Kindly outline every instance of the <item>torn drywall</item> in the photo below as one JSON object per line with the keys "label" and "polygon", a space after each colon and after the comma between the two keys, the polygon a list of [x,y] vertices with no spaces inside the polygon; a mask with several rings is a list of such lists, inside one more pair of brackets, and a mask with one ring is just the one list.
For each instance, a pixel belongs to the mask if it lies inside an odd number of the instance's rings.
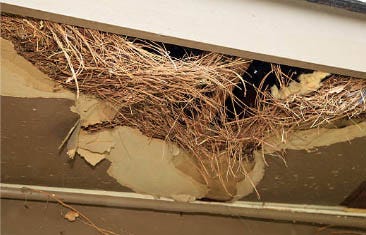
{"label": "torn drywall", "polygon": [[[130,188],[136,192],[150,194],[159,197],[167,197],[182,201],[191,201],[196,199],[205,197],[217,200],[231,200],[240,193],[240,197],[244,196],[252,192],[255,186],[264,175],[264,165],[261,157],[256,158],[254,167],[249,164],[241,163],[246,169],[251,179],[242,174],[237,177],[225,178],[225,188],[218,177],[214,177],[205,179],[198,164],[193,157],[175,145],[159,139],[149,138],[145,136],[138,130],[127,127],[117,127],[113,129],[105,130],[91,133],[81,130],[79,134],[75,132],[69,141],[77,141],[77,146],[75,149],[75,143],[68,145],[70,151],[79,153],[89,164],[94,165],[105,158],[112,162],[108,170],[108,174],[115,178],[119,183]],[[226,170],[221,174],[226,176]],[[79,136],[76,140],[74,136]]]}
{"label": "torn drywall", "polygon": [[[244,167],[251,177],[255,177],[255,180],[248,179],[243,173],[239,173],[236,177],[230,176],[228,179],[226,174],[227,168],[223,166],[228,162],[222,160],[223,171],[221,175],[225,177],[225,183],[217,176],[204,178],[203,174],[200,169],[199,163],[190,155],[175,145],[159,139],[149,138],[145,136],[138,130],[127,127],[115,127],[117,128],[107,130],[107,129],[91,133],[77,128],[69,140],[68,148],[68,152],[73,153],[77,152],[81,156],[90,164],[94,166],[106,157],[112,164],[108,170],[108,174],[115,178],[119,183],[132,189],[137,192],[172,198],[181,201],[191,201],[196,199],[205,197],[217,200],[232,200],[239,191],[241,196],[251,193],[264,174],[264,166],[262,158],[256,159],[256,166],[242,162],[236,162]],[[109,110],[110,105],[91,97],[81,97],[80,102],[77,102],[76,107],[72,107],[71,110],[80,114],[80,126],[87,126],[86,123],[92,124],[103,121],[107,121],[111,116],[105,115],[105,106]],[[205,164],[209,170],[211,162],[207,161]],[[253,167],[258,173],[251,172]],[[114,115],[113,110],[110,114]]]}
{"label": "torn drywall", "polygon": [[[172,159],[176,157],[185,161],[189,161],[189,157],[184,154],[180,149],[173,145],[167,144],[160,140],[149,139],[136,130],[125,127],[91,133],[81,130],[81,126],[86,126],[105,121],[110,121],[116,113],[116,109],[107,103],[88,96],[81,95],[72,110],[80,115],[80,120],[73,129],[67,144],[68,154],[72,159],[78,152],[90,165],[95,165],[107,157],[112,163],[108,173],[115,177],[119,183],[129,186],[136,191],[161,196],[169,196],[178,200],[189,201],[206,196],[207,189],[205,185],[197,182],[174,167]],[[17,54],[11,42],[1,39],[1,95],[26,98],[40,97],[45,98],[55,98],[74,99],[75,95],[71,92],[64,89],[40,71],[29,62]]]}
{"label": "torn drywall", "polygon": [[[281,136],[276,136],[270,137],[265,141],[270,144],[264,146],[264,153],[271,153],[287,149],[296,150],[311,150],[315,148],[323,146],[327,146],[338,143],[350,141],[356,138],[365,137],[366,135],[366,121],[351,125],[341,128],[327,129],[329,128],[317,128],[305,130],[296,131],[292,133],[286,138],[282,138]],[[287,140],[284,142],[283,140]]]}
{"label": "torn drywall", "polygon": [[[243,168],[247,171],[247,175],[240,173],[236,177],[226,178],[216,176],[205,178],[199,165],[193,157],[172,143],[167,143],[162,140],[149,138],[141,134],[138,130],[122,126],[90,133],[80,129],[89,125],[112,120],[119,107],[114,107],[107,102],[88,96],[81,95],[72,110],[80,115],[80,120],[74,128],[67,144],[68,153],[71,158],[78,152],[89,164],[94,166],[104,159],[108,159],[111,163],[108,173],[121,184],[129,187],[137,192],[173,198],[182,201],[188,201],[205,197],[218,200],[230,200],[240,198],[252,192],[254,188],[263,177],[265,168],[263,160],[262,152],[254,152],[254,163],[240,163],[239,168]],[[17,55],[10,42],[2,39],[1,44],[2,55],[1,60],[2,65],[1,78],[1,95],[21,97],[37,97],[74,99],[74,94],[61,88],[54,82],[24,59]],[[270,146],[265,146],[263,153],[270,153],[286,149],[311,149],[317,147],[350,140],[359,137],[365,136],[365,122],[339,129],[315,129],[300,131],[291,134],[288,138],[272,137],[267,140]],[[319,88],[321,79],[328,75],[314,73],[315,77],[300,76],[300,83],[292,84],[288,89],[277,91],[279,98],[285,98],[292,94],[305,94]],[[285,144],[281,139],[286,139]],[[210,162],[206,162],[208,167]]]}
{"label": "torn drywall", "polygon": [[115,144],[115,140],[109,131],[102,131],[94,133],[89,133],[83,130],[81,130],[79,134],[78,144],[77,149],[77,153],[85,159],[89,163],[94,166],[102,160],[106,158],[110,153]]}
{"label": "torn drywall", "polygon": [[111,121],[114,117],[118,111],[118,108],[114,107],[106,101],[102,101],[90,96],[84,95],[80,95],[78,99],[76,100],[75,105],[71,107],[71,111],[80,114],[81,126],[85,127],[105,121]]}
{"label": "torn drywall", "polygon": [[265,171],[265,165],[262,154],[257,151],[253,153],[255,161],[254,160],[255,164],[252,170],[248,172],[248,175],[241,181],[236,184],[237,191],[235,196],[231,199],[234,201],[239,199],[253,192],[255,188],[263,178]]}
{"label": "torn drywall", "polygon": [[169,144],[159,139],[151,139],[143,135],[137,130],[127,127],[119,127],[111,132],[116,142],[115,146],[107,157],[112,163],[108,171],[108,173],[120,183],[131,188],[135,191],[141,193],[146,193],[158,196],[170,197],[176,200],[190,201],[195,199],[204,197],[207,192],[207,186],[198,182],[190,176],[179,171],[173,163],[173,159],[176,158],[189,162],[191,157],[177,147],[173,144]]}
{"label": "torn drywall", "polygon": [[55,98],[74,99],[75,95],[71,92],[62,88],[54,81],[40,71],[24,58],[17,54],[12,43],[9,41],[1,38],[1,96],[23,97],[32,98],[38,97],[47,98]]}
{"label": "torn drywall", "polygon": [[159,139],[151,139],[143,135],[137,130],[127,127],[118,127],[108,130],[104,130],[93,133],[88,133],[81,129],[78,140],[77,152],[90,164],[95,165],[102,159],[106,158],[112,163],[107,172],[121,184],[129,187],[135,191],[141,193],[145,193],[157,196],[161,196],[173,198],[177,200],[188,201],[204,197],[208,191],[207,186],[198,182],[188,175],[183,173],[176,168],[173,162],[174,158],[189,162],[191,157],[189,156],[173,144],[169,144]]}
{"label": "torn drywall", "polygon": [[[106,157],[112,164],[108,170],[108,174],[115,178],[119,183],[132,189],[137,192],[172,198],[176,200],[185,201],[190,201],[200,198],[206,197],[218,200],[231,200],[239,191],[241,196],[251,193],[254,187],[262,177],[264,173],[264,165],[261,158],[256,159],[256,166],[244,163],[236,162],[243,165],[250,177],[255,176],[255,180],[251,180],[241,174],[235,177],[226,178],[224,185],[219,176],[204,178],[199,165],[194,158],[174,144],[165,142],[159,139],[149,138],[145,136],[138,130],[127,127],[117,127],[113,129],[105,130],[89,133],[77,127],[70,139],[68,145],[68,153],[74,154],[76,152],[81,156],[90,164],[94,166]],[[106,115],[105,106],[109,110],[110,105],[91,97],[81,96],[80,101],[71,110],[80,114],[80,127],[87,123],[92,124],[99,122],[108,120],[111,116]],[[210,168],[210,163],[208,160],[206,164],[208,169]],[[251,172],[253,167],[258,173]],[[226,170],[221,174],[226,176]],[[223,161],[222,165],[228,162]],[[114,115],[113,110],[110,114]]]}

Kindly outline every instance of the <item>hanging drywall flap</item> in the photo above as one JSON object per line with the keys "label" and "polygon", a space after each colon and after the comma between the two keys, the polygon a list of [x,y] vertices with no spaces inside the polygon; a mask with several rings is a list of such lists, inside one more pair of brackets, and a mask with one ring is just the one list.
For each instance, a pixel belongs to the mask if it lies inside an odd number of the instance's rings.
{"label": "hanging drywall flap", "polygon": [[148,39],[244,57],[324,71],[349,75],[357,77],[366,77],[366,65],[365,61],[366,47],[366,15],[328,7],[303,1],[256,1],[244,0],[214,1],[204,0],[200,1],[158,0],[147,2],[143,0],[111,0],[107,3],[95,0],[87,0],[76,1],[68,0],[53,2],[45,0],[4,0],[1,4],[2,11],[27,16],[86,27]]}

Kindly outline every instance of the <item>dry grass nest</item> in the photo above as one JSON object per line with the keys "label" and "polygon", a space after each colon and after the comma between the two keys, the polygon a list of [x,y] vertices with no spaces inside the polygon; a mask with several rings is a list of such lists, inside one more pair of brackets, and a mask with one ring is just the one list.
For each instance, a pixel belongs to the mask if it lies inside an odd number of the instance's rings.
{"label": "dry grass nest", "polygon": [[[82,93],[92,94],[101,99],[111,102],[119,111],[111,121],[87,127],[91,131],[123,125],[139,129],[145,135],[173,142],[193,155],[200,162],[209,160],[211,169],[207,169],[207,164],[202,164],[202,170],[208,174],[221,172],[219,163],[222,159],[228,163],[226,173],[234,175],[245,173],[245,168],[232,169],[240,162],[252,160],[252,151],[271,144],[263,140],[270,135],[278,135],[289,136],[294,130],[326,126],[330,127],[336,120],[347,119],[364,118],[365,112],[366,79],[359,79],[332,75],[323,81],[321,88],[304,96],[294,95],[283,100],[274,98],[269,90],[261,86],[257,87],[241,78],[250,64],[250,60],[214,53],[205,52],[198,56],[190,55],[177,59],[170,57],[162,44],[89,29],[39,20],[2,15],[1,36],[12,41],[18,52],[50,77],[69,89],[75,90],[77,94]],[[241,92],[245,95],[248,89],[256,90],[254,102],[249,103],[233,94],[233,89],[241,83]],[[271,73],[275,73],[279,82],[284,87],[294,79],[281,72],[281,66],[273,65]]]}

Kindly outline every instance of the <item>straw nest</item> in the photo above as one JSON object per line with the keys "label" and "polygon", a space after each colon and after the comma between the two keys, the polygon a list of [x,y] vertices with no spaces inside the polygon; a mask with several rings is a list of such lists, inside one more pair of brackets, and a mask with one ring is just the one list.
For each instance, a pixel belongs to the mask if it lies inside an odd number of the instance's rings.
{"label": "straw nest", "polygon": [[[250,60],[213,53],[203,53],[199,56],[189,55],[179,59],[172,58],[161,44],[93,30],[44,21],[2,15],[1,36],[13,41],[18,52],[34,64],[42,71],[66,87],[80,93],[88,93],[110,102],[118,109],[117,115],[109,122],[87,127],[89,131],[121,125],[127,125],[138,129],[145,135],[174,142],[194,156],[201,162],[208,160],[211,164],[209,170],[206,164],[202,164],[202,170],[208,174],[220,172],[221,162],[225,161],[227,175],[247,174],[242,166],[234,169],[238,162],[251,161],[252,151],[271,144],[264,141],[265,137],[272,135],[281,135],[285,138],[294,130],[334,125],[335,120],[365,117],[365,106],[366,80],[332,75],[323,81],[319,89],[304,95],[292,95],[284,99],[278,99],[272,96],[270,89],[262,86],[257,87],[241,78],[250,64]],[[289,85],[293,79],[281,72],[281,66],[273,65],[271,73],[276,74],[280,88]],[[255,90],[255,97],[247,97],[251,102],[239,98],[233,93],[234,87],[241,87],[240,92],[245,96],[248,89]]]}

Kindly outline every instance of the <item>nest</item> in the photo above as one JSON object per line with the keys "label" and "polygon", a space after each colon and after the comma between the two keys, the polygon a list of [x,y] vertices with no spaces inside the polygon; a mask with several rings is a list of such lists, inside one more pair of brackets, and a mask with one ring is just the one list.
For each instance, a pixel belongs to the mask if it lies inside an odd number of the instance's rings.
{"label": "nest", "polygon": [[[239,163],[252,160],[252,152],[266,145],[265,139],[270,135],[288,136],[294,130],[333,125],[339,119],[355,119],[364,117],[366,108],[365,102],[366,80],[332,75],[323,81],[320,88],[305,95],[293,95],[283,99],[278,99],[273,96],[269,88],[262,85],[257,86],[243,79],[243,75],[250,64],[250,60],[214,53],[204,52],[199,55],[187,55],[178,59],[171,57],[162,44],[84,28],[32,19],[2,15],[2,24],[1,29],[2,37],[12,40],[17,51],[50,77],[66,87],[80,93],[86,93],[111,102],[118,111],[117,115],[110,121],[87,127],[91,131],[123,125],[139,129],[145,135],[174,142],[201,162],[208,160],[211,164],[208,170],[206,164],[202,164],[202,170],[207,174],[221,172],[219,162],[226,161],[226,173],[235,176],[246,169],[242,167],[232,169]],[[288,85],[295,79],[281,72],[281,66],[273,64],[270,73],[275,74],[280,88]],[[239,90],[241,97],[233,93],[234,89]]]}

